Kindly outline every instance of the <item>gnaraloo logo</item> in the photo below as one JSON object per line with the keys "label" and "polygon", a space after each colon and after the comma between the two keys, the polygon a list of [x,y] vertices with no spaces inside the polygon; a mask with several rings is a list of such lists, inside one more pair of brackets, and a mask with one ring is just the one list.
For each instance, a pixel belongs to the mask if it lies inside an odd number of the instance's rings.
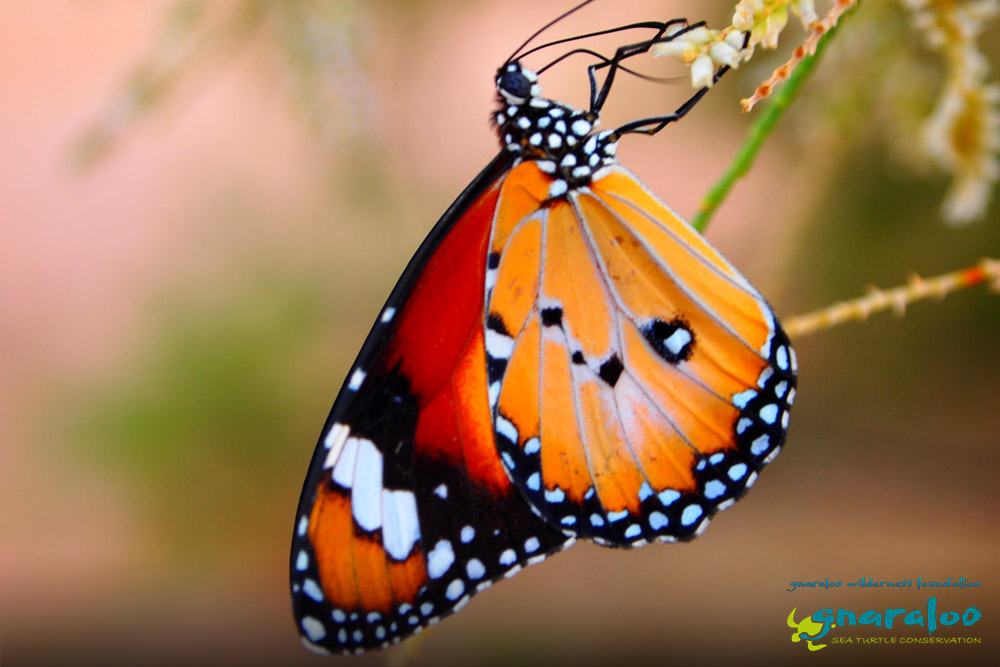
{"label": "gnaraloo logo", "polygon": [[[969,607],[962,612],[950,610],[938,612],[936,597],[929,597],[925,608],[908,610],[904,608],[887,608],[883,611],[869,610],[859,614],[843,608],[835,610],[831,608],[821,609],[800,621],[795,621],[796,607],[788,616],[787,625],[797,631],[792,635],[791,642],[805,641],[810,651],[817,651],[829,645],[813,643],[823,639],[835,628],[863,625],[882,627],[887,630],[901,626],[918,626],[927,628],[928,635],[932,635],[939,627],[953,626],[961,622],[961,626],[971,626],[981,619],[982,613],[980,607]],[[832,642],[837,642],[838,638],[833,638]],[[892,638],[893,644],[897,640]]]}

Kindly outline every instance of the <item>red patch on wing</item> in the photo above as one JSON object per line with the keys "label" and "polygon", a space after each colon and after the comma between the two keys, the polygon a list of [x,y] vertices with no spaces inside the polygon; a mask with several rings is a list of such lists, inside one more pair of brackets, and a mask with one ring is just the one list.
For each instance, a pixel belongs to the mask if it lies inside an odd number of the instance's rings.
{"label": "red patch on wing", "polygon": [[397,330],[387,355],[387,367],[396,367],[408,379],[419,409],[415,440],[416,452],[467,468],[471,481],[501,495],[509,491],[510,483],[496,453],[487,394],[483,315],[487,245],[500,190],[497,184],[476,201],[442,241],[422,272],[401,314]]}

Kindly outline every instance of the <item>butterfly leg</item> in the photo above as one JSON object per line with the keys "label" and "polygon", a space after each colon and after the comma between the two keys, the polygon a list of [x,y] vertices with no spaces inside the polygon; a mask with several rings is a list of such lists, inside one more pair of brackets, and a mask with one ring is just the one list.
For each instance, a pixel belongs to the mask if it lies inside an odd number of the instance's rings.
{"label": "butterfly leg", "polygon": [[[654,37],[637,43],[619,47],[614,57],[601,63],[589,66],[588,71],[591,88],[591,98],[590,109],[594,112],[599,112],[609,95],[616,71],[621,67],[621,62],[629,58],[648,52],[654,45],[671,41],[684,34],[705,25],[703,21],[688,25],[686,19],[675,19],[662,24]],[[596,71],[606,67],[610,68],[599,91],[596,78]],[[671,27],[682,25],[684,26],[667,37],[663,37]]]}

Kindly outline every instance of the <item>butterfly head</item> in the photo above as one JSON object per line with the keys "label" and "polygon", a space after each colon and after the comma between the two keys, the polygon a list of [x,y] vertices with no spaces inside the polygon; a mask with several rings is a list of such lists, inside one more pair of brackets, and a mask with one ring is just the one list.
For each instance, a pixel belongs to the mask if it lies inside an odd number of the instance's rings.
{"label": "butterfly head", "polygon": [[497,74],[496,85],[498,93],[507,104],[516,105],[525,104],[530,98],[541,96],[541,87],[537,82],[538,77],[536,73],[522,66],[519,62],[515,61],[500,68]]}
{"label": "butterfly head", "polygon": [[571,189],[589,184],[600,170],[614,163],[618,137],[613,132],[593,132],[599,122],[598,113],[588,110],[582,111],[565,104],[542,97],[537,74],[515,61],[506,64],[498,71],[496,79],[499,107],[493,116],[503,148],[517,154],[521,160],[533,160],[542,171],[554,177],[551,198],[561,197]]}

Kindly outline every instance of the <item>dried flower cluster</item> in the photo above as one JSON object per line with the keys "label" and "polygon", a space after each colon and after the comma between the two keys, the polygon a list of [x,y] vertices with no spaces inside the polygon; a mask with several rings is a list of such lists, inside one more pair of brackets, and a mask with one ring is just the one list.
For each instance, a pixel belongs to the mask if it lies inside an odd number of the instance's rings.
{"label": "dried flower cluster", "polygon": [[[943,218],[954,224],[966,223],[983,216],[1000,176],[1000,85],[989,82],[989,63],[978,47],[977,40],[985,24],[1000,13],[1000,0],[898,0],[911,15],[913,27],[923,36],[928,47],[941,55],[945,65],[945,79],[932,114],[923,123],[923,145],[925,154],[950,174],[954,180],[942,204]],[[735,6],[732,24],[718,31],[701,26],[655,48],[654,55],[678,58],[691,68],[692,85],[697,88],[711,85],[715,69],[720,66],[735,67],[752,56],[756,45],[771,49],[777,46],[779,34],[786,27],[790,13],[798,16],[808,34],[786,61],[741,104],[746,111],[771,94],[777,85],[787,79],[801,61],[814,52],[821,37],[834,28],[843,14],[857,4],[859,0],[833,0],[824,16],[819,19],[813,0],[740,0]]]}
{"label": "dried flower cluster", "polygon": [[991,191],[1000,177],[1000,85],[987,83],[990,65],[978,48],[976,40],[986,21],[1000,13],[1000,3],[996,0],[975,0],[963,3],[940,0],[901,0],[912,14],[913,24],[930,48],[943,56],[946,75],[935,109],[924,125],[924,147],[929,156],[954,177],[942,206],[944,218],[952,224],[964,224],[982,216],[989,202]]}
{"label": "dried flower cluster", "polygon": [[711,85],[714,69],[719,66],[737,67],[742,60],[749,60],[758,44],[771,50],[778,45],[778,36],[787,24],[789,11],[800,17],[806,28],[817,20],[813,0],[741,0],[736,5],[731,25],[719,30],[700,27],[689,31],[668,42],[654,47],[654,55],[677,58],[691,67],[692,85],[697,88]]}

